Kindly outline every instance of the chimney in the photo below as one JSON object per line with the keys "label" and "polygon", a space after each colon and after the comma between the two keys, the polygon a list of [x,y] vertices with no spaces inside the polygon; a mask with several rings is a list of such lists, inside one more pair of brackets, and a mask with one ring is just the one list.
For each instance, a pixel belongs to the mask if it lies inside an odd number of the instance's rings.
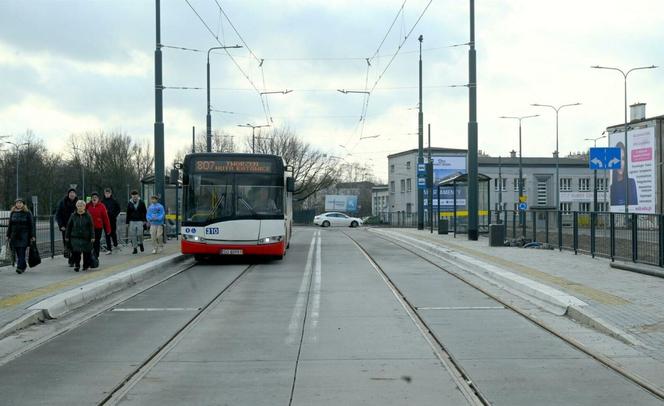
{"label": "chimney", "polygon": [[630,105],[630,122],[632,122],[642,120],[646,118],[645,112],[645,108],[646,104],[644,103],[636,103],[632,105]]}
{"label": "chimney", "polygon": [[514,150],[510,151],[510,158],[516,158],[516,152],[517,151]]}

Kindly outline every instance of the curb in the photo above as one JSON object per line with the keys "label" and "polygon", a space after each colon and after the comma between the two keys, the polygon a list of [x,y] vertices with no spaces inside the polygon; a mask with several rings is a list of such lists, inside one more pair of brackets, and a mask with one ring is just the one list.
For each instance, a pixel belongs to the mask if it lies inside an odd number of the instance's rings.
{"label": "curb", "polygon": [[48,319],[55,319],[61,317],[75,309],[93,301],[103,298],[109,295],[148,278],[155,272],[160,270],[164,265],[178,263],[187,257],[179,253],[176,253],[118,273],[110,276],[58,294],[43,300],[29,307],[28,310],[35,310],[42,313],[43,318]]}
{"label": "curb", "polygon": [[579,299],[562,291],[524,277],[496,266],[477,260],[466,255],[430,242],[404,235],[396,236],[392,233],[378,232],[381,234],[391,236],[419,249],[426,248],[428,252],[450,262],[462,270],[486,281],[500,288],[518,296],[556,315],[561,316],[565,314],[570,306],[583,307],[588,304]]}
{"label": "curb", "polygon": [[[494,266],[458,253],[451,249],[444,249],[439,245],[408,236],[400,236],[425,245],[441,257],[449,261],[454,260],[457,267],[524,299],[558,316],[565,316],[579,323],[587,326],[612,337],[626,344],[635,346],[646,347],[644,343],[632,335],[620,328],[596,315],[589,309],[588,304],[577,298],[566,293]],[[467,264],[486,269],[484,272],[462,266]],[[382,235],[390,235],[395,235],[389,232]],[[413,242],[404,241],[413,246]],[[542,287],[546,289],[542,291],[538,289]],[[532,283],[523,283],[525,280]],[[508,278],[504,276],[511,274]]]}
{"label": "curb", "polygon": [[647,275],[662,278],[664,278],[664,271],[660,269],[657,269],[651,266],[634,264],[630,263],[620,262],[611,262],[610,265],[611,268],[629,271]]}
{"label": "curb", "polygon": [[43,322],[45,319],[43,312],[40,310],[34,310],[22,315],[18,318],[8,323],[0,329],[0,340],[12,334],[17,331],[38,323]]}

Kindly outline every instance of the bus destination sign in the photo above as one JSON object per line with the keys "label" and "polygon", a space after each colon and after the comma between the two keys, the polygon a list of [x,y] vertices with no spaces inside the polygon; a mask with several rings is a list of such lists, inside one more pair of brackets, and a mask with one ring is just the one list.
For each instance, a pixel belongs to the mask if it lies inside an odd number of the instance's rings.
{"label": "bus destination sign", "polygon": [[273,163],[268,161],[238,160],[220,160],[203,159],[195,161],[195,171],[200,172],[234,173],[269,173],[273,172]]}

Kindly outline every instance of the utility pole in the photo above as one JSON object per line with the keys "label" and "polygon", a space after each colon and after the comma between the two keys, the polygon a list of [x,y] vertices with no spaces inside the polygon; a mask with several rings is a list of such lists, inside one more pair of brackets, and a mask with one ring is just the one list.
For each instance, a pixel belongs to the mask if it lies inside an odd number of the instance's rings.
{"label": "utility pole", "polygon": [[160,35],[160,0],[155,0],[156,10],[156,38],[155,61],[155,112],[154,135],[155,163],[155,193],[159,198],[162,204],[165,204],[164,195],[164,166],[165,162],[164,155],[164,134],[163,111],[163,92],[162,69],[162,57]]}
{"label": "utility pole", "polygon": [[500,155],[498,158],[498,165],[499,173],[498,182],[499,180],[498,189],[499,192],[498,197],[498,211],[497,209],[498,214],[497,219],[499,225],[501,222],[501,217],[500,217],[502,209],[502,183],[503,185],[502,176],[502,158]]}
{"label": "utility pole", "polygon": [[195,126],[192,126],[192,148],[191,152],[194,153],[195,153]]}
{"label": "utility pole", "polygon": [[238,127],[248,127],[252,128],[252,153],[255,153],[255,129],[258,128],[270,127],[271,125],[270,124],[262,125],[253,125],[249,123],[245,124],[238,125]]}
{"label": "utility pole", "polygon": [[476,91],[477,87],[476,68],[475,33],[475,13],[474,0],[470,0],[470,33],[469,66],[469,112],[468,135],[468,223],[468,239],[473,241],[478,240],[479,234],[479,225],[478,200],[479,196],[478,177],[478,134],[477,111],[477,96]]}
{"label": "utility pole", "polygon": [[431,147],[431,125],[432,124],[428,123],[428,161],[427,176],[429,184],[428,193],[428,207],[429,217],[430,233],[433,233],[433,222],[434,218],[433,213],[433,181],[434,183],[433,174],[433,165]]}
{"label": "utility pole", "polygon": [[[419,41],[419,98],[418,121],[418,168],[423,162],[423,117],[422,94],[422,45],[423,37],[421,34],[418,39]],[[418,221],[417,226],[418,230],[424,230],[424,208],[423,199],[424,195],[423,190],[418,186],[417,198],[418,200]]]}
{"label": "utility pole", "polygon": [[629,206],[630,196],[628,172],[629,153],[628,142],[628,119],[627,112],[628,108],[627,99],[627,79],[630,73],[637,70],[652,69],[658,68],[654,65],[633,68],[626,71],[615,67],[608,67],[596,65],[590,67],[596,69],[601,69],[614,70],[620,72],[624,78],[624,138],[625,156],[623,164],[623,177],[625,185],[625,201],[624,208],[625,214],[629,214]]}
{"label": "utility pole", "polygon": [[211,141],[212,137],[211,122],[211,114],[210,91],[210,52],[213,50],[223,49],[238,48],[242,48],[238,44],[233,46],[224,46],[212,47],[208,49],[207,54],[206,76],[207,78],[207,104],[206,127],[206,151],[211,153]]}

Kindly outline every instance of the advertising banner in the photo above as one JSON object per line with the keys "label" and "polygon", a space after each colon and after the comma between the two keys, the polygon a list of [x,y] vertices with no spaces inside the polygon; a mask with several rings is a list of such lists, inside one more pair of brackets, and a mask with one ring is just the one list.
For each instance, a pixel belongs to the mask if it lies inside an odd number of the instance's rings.
{"label": "advertising banner", "polygon": [[[617,132],[610,135],[609,142],[611,147],[617,147],[621,149],[621,158],[622,164],[620,168],[611,171],[610,198],[610,208],[612,212],[624,212],[626,201],[630,213],[655,213],[656,205],[656,166],[655,129],[652,127],[627,131],[627,150],[625,146],[624,132]],[[625,165],[627,165],[627,177],[623,176]]]}
{"label": "advertising banner", "polygon": [[325,211],[335,211],[352,213],[357,211],[358,207],[357,202],[359,197],[348,195],[325,195]]}
{"label": "advertising banner", "polygon": [[[433,166],[434,194],[433,205],[435,211],[440,201],[442,210],[453,210],[453,192],[451,188],[448,190],[442,190],[443,195],[439,202],[437,194],[437,186],[439,182],[450,175],[459,172],[466,173],[466,156],[432,156]],[[461,187],[457,190],[457,210],[465,206],[465,188]],[[428,201],[428,190],[424,190],[425,208],[427,207]]]}

